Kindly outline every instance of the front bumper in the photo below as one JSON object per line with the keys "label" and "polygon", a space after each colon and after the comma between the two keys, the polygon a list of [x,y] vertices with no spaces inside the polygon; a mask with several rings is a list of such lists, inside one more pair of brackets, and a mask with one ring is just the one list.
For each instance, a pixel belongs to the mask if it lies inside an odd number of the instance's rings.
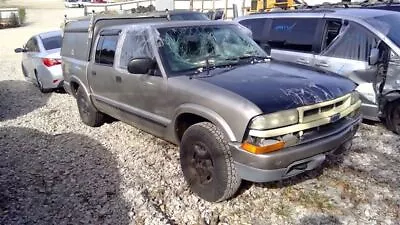
{"label": "front bumper", "polygon": [[265,182],[279,180],[294,176],[306,171],[311,170],[319,166],[325,159],[326,155],[333,152],[345,143],[351,140],[356,132],[361,121],[361,115],[354,117],[347,117],[333,124],[329,124],[323,128],[314,130],[305,135],[303,140],[296,146],[286,148],[282,150],[265,154],[253,154],[241,149],[240,144],[231,144],[232,154],[235,166],[242,179],[257,182]]}

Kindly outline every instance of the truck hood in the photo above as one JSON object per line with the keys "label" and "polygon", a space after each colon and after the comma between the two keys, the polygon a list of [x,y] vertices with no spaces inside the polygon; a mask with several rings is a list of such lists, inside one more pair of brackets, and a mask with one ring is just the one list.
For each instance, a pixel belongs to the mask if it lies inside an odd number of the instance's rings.
{"label": "truck hood", "polygon": [[194,78],[206,82],[233,92],[247,99],[259,107],[264,113],[268,113],[310,105],[334,99],[340,97],[353,91],[356,87],[355,83],[344,77],[331,73],[314,70],[310,67],[300,66],[294,66],[293,64],[274,61],[268,63],[260,63],[241,66],[229,69],[217,69],[210,72],[209,76],[198,77]]}

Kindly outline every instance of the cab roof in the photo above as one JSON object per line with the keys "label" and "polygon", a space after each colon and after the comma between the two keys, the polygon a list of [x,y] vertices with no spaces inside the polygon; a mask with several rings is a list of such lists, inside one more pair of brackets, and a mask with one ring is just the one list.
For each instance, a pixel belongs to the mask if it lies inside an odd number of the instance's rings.
{"label": "cab roof", "polygon": [[338,18],[342,17],[347,18],[355,18],[364,20],[369,18],[376,17],[393,14],[398,12],[375,9],[355,8],[318,8],[316,9],[292,10],[284,11],[280,11],[264,13],[257,13],[242,17],[241,16],[238,20],[254,18],[262,18],[269,17],[267,18],[288,17],[317,17],[321,18],[327,16],[338,17]]}

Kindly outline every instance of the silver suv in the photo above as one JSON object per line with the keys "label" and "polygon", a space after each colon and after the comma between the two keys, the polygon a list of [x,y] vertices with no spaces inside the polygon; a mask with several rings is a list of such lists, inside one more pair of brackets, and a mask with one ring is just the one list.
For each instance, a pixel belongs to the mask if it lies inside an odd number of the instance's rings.
{"label": "silver suv", "polygon": [[398,28],[400,21],[400,14],[396,12],[380,10],[366,9],[326,9],[316,10],[288,11],[272,13],[256,14],[236,19],[241,24],[253,31],[253,39],[264,48],[271,48],[271,56],[275,59],[296,63],[334,72],[348,77],[358,84],[357,90],[361,93],[363,117],[372,120],[384,119],[390,130],[400,134],[400,32]]}
{"label": "silver suv", "polygon": [[[80,21],[66,23],[62,49],[62,65],[66,91],[76,97],[81,120],[89,126],[101,126],[107,114],[180,146],[180,158],[183,174],[194,193],[209,201],[221,201],[232,196],[239,187],[242,179],[258,182],[263,182],[284,179],[315,168],[325,160],[326,155],[342,149],[351,141],[361,119],[358,110],[361,104],[353,81],[335,74],[326,74],[283,63],[270,61],[266,54],[243,30],[237,23],[205,21],[191,21],[179,22],[160,20],[145,21],[141,18],[128,24],[108,26],[100,20],[92,20],[90,35],[84,33],[89,29]],[[125,22],[114,18],[114,23]]]}

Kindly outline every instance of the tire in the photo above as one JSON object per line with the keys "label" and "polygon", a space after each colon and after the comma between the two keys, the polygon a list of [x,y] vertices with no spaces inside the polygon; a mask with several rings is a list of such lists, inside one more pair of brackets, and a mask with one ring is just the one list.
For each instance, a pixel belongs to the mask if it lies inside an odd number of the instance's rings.
{"label": "tire", "polygon": [[98,127],[104,124],[104,117],[105,115],[96,109],[93,105],[89,98],[86,94],[82,87],[79,87],[76,94],[77,105],[82,122],[89,126],[94,127]]}
{"label": "tire", "polygon": [[397,134],[400,134],[400,100],[398,100],[391,103],[390,104],[387,108],[386,125],[389,130]]}
{"label": "tire", "polygon": [[220,130],[214,125],[208,122],[202,122],[191,126],[186,130],[182,138],[180,149],[180,161],[182,170],[186,181],[193,192],[200,197],[210,202],[218,202],[223,201],[233,196],[239,188],[241,183],[241,179],[237,173],[233,162],[229,146]]}
{"label": "tire", "polygon": [[42,81],[41,83],[38,77],[36,70],[35,72],[36,84],[38,87],[40,91],[40,92],[44,93],[48,93],[52,90],[50,89],[45,89],[43,86]]}

